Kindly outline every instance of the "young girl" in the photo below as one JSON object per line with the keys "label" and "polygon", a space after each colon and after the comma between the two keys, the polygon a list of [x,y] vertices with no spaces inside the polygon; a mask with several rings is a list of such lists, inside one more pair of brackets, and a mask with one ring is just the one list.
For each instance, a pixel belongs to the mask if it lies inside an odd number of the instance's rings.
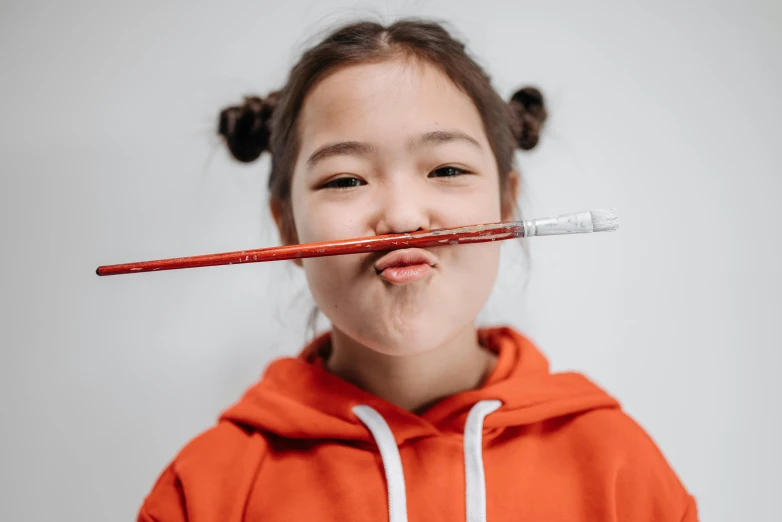
{"label": "young girl", "polygon": [[[406,521],[692,521],[697,519],[695,504],[649,436],[621,410],[617,402],[579,373],[550,374],[546,359],[525,337],[509,328],[476,329],[475,319],[490,294],[499,267],[499,243],[307,259],[300,262],[317,305],[333,326],[296,357],[272,362],[262,379],[209,430],[189,443],[163,472],[139,512],[139,522]],[[234,157],[248,163],[267,150],[273,155],[269,184],[271,209],[284,243],[308,242],[467,225],[513,219],[519,182],[513,159],[515,148],[534,148],[546,114],[541,94],[533,88],[522,89],[506,104],[494,90],[484,72],[440,25],[420,21],[402,21],[386,27],[373,23],[356,23],[338,30],[304,54],[281,91],[222,111],[219,129]]]}

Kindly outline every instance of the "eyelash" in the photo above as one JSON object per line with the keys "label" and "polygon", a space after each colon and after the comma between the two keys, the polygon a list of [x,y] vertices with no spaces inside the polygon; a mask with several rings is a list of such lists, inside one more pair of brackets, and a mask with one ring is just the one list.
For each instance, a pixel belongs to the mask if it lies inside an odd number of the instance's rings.
{"label": "eyelash", "polygon": [[[455,177],[469,173],[469,171],[458,167],[452,166],[444,166],[432,171],[429,175],[429,177],[443,177],[450,178]],[[434,173],[440,172],[445,170],[456,171],[456,173],[448,176],[433,176]]]}
{"label": "eyelash", "polygon": [[354,177],[342,177],[333,180],[324,184],[321,188],[328,189],[341,190],[345,190],[367,184],[364,181]]}
{"label": "eyelash", "polygon": [[[346,190],[367,184],[366,182],[356,177],[341,177],[328,182],[321,186],[323,189],[342,190]],[[453,166],[446,166],[433,170],[427,177],[438,177],[451,178],[467,174],[469,173],[469,171]],[[453,171],[450,175],[437,176],[436,173],[443,171]]]}

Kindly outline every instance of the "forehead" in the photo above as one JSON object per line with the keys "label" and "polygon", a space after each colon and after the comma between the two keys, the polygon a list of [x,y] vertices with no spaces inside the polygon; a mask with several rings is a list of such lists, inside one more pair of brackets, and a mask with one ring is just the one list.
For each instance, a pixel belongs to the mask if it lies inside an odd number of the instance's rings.
{"label": "forehead", "polygon": [[443,129],[458,130],[469,134],[482,143],[486,142],[481,117],[471,99],[437,68],[419,60],[396,59],[388,61],[355,65],[337,70],[318,83],[305,99],[299,121],[302,150],[314,148],[328,141],[344,139],[358,139],[370,141],[381,147],[389,145],[391,141],[421,132]]}

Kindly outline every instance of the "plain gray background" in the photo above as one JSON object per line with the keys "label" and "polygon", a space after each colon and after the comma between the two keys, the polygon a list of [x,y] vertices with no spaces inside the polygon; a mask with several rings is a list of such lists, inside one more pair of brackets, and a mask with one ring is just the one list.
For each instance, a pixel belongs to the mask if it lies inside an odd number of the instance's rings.
{"label": "plain gray background", "polygon": [[782,3],[775,1],[668,2],[412,1],[403,2],[231,1],[211,2],[3,1],[0,5],[0,136],[2,224],[0,395],[0,520],[131,520],[157,476],[184,443],[204,429],[258,377],[271,358],[296,353],[308,337],[304,325],[311,303],[300,270],[289,264],[230,266],[98,279],[97,265],[269,246],[279,241],[266,208],[268,157],[248,167],[231,162],[214,135],[218,110],[247,93],[264,94],[279,87],[303,47],[325,28],[366,14],[388,21],[400,16],[425,15],[447,20],[487,68],[504,97],[528,82],[542,87],[552,114],[539,150],[518,156],[526,180],[521,205],[526,218],[614,205],[621,213],[620,233],[530,240],[531,264],[527,264],[518,245],[505,244],[501,279],[480,321],[512,324],[527,333],[550,356],[554,368],[582,370],[611,392],[651,434],[698,501],[703,521],[782,520],[781,250],[779,204],[782,193]]}

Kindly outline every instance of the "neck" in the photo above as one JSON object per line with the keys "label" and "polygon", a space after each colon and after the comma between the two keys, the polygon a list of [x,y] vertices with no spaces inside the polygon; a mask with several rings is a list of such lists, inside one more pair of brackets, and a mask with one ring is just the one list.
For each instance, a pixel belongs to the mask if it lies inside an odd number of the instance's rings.
{"label": "neck", "polygon": [[378,397],[409,411],[420,412],[442,399],[454,394],[479,387],[485,380],[493,368],[496,356],[479,345],[475,326],[471,324],[440,346],[422,353],[404,356],[395,356],[383,354],[359,343],[336,328],[331,333],[331,354],[326,364],[331,373]]}

